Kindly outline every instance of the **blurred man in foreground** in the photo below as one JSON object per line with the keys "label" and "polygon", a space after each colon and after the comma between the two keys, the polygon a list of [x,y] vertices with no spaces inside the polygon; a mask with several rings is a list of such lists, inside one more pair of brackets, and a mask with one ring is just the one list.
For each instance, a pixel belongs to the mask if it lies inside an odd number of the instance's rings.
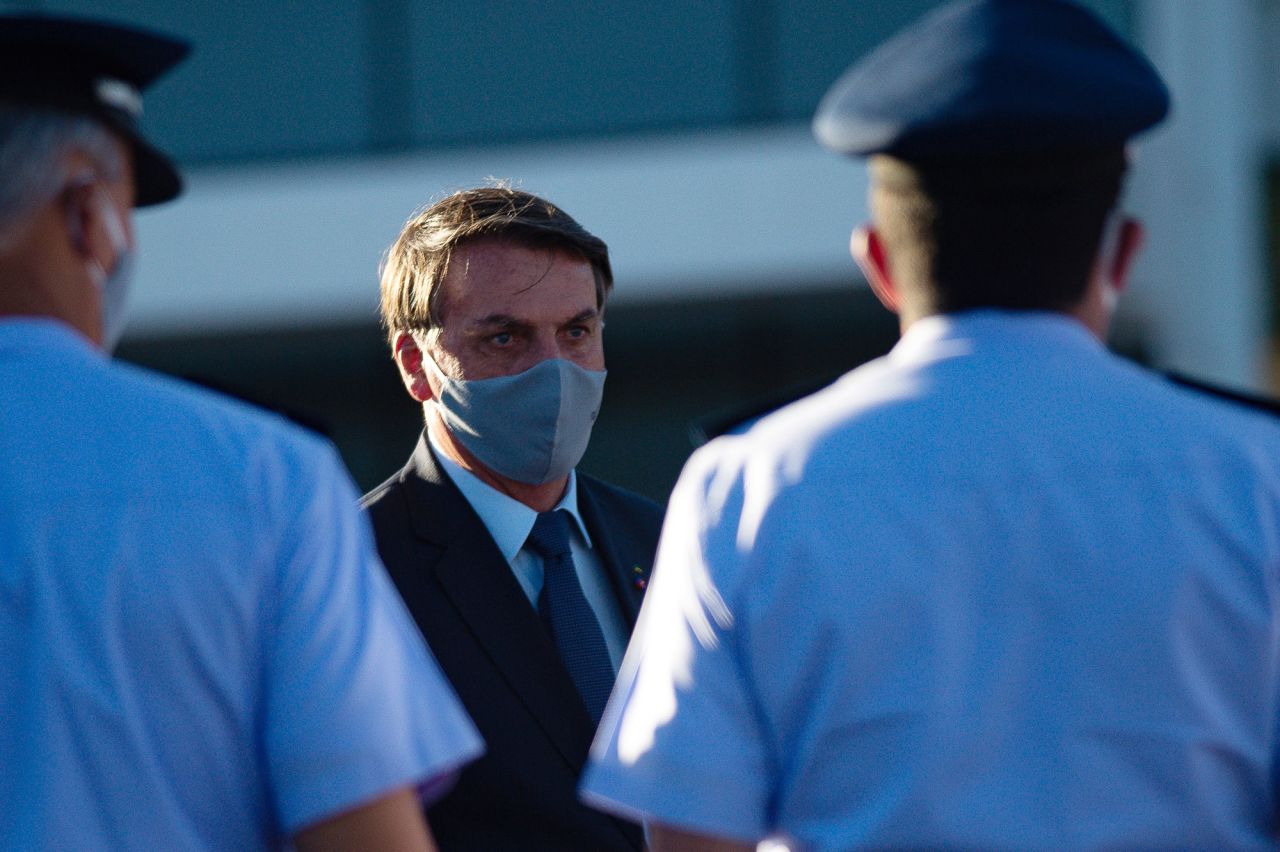
{"label": "blurred man in foreground", "polygon": [[794,839],[801,848],[1274,848],[1280,632],[1280,430],[1272,419],[1188,392],[1109,354],[1101,343],[1141,239],[1141,226],[1117,209],[1129,138],[1163,118],[1168,96],[1153,68],[1086,11],[1063,0],[981,0],[942,8],[856,65],[826,97],[814,125],[820,140],[840,153],[870,156],[872,226],[855,234],[852,248],[880,299],[899,315],[904,335],[891,353],[737,436],[716,440],[690,460],[672,499],[652,590],[600,736],[585,788],[594,803],[654,821],[654,849],[744,849],[770,834]]}
{"label": "blurred man in foreground", "polygon": [[478,739],[416,633],[377,559],[351,485],[332,448],[282,421],[179,383],[113,362],[107,354],[118,337],[133,252],[132,208],[170,200],[181,190],[177,171],[138,132],[142,89],[185,56],[185,44],[136,29],[47,17],[0,17],[0,448],[0,847],[20,849],[266,849],[294,842],[298,849],[432,849],[415,790],[440,783],[480,750]]}

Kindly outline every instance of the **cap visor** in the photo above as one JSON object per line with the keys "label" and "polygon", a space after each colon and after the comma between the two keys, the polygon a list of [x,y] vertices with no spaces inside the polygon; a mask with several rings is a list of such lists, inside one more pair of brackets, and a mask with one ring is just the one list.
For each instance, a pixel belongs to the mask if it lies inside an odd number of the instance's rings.
{"label": "cap visor", "polygon": [[135,181],[137,189],[135,207],[144,207],[167,202],[177,197],[182,192],[182,180],[176,168],[167,157],[140,137],[133,136],[132,141],[134,153]]}

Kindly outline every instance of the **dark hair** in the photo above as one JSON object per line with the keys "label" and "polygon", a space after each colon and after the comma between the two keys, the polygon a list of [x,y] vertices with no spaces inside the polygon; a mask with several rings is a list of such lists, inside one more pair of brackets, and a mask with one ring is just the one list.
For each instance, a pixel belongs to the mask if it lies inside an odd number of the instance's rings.
{"label": "dark hair", "polygon": [[428,330],[439,323],[439,285],[447,273],[452,253],[461,245],[483,239],[507,241],[531,248],[561,251],[590,262],[595,276],[597,305],[602,308],[613,283],[607,246],[554,204],[536,196],[501,184],[456,192],[413,214],[385,255],[381,270],[381,312],[384,325],[391,335],[403,330]]}
{"label": "dark hair", "polygon": [[874,221],[888,251],[896,284],[924,315],[987,307],[1068,311],[1083,298],[1108,215],[1117,202],[1126,165],[1122,148],[1103,151],[1021,159],[918,164],[882,156],[873,158],[871,204]]}

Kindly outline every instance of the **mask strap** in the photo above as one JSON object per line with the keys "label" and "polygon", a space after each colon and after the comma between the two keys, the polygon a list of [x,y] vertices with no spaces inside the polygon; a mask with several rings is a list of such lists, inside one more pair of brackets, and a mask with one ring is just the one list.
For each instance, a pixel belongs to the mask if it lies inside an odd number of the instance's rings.
{"label": "mask strap", "polygon": [[425,339],[420,338],[416,333],[411,332],[418,349],[422,356],[423,363],[429,365],[429,367],[434,373],[437,379],[443,383],[455,380],[447,376],[439,366],[430,352],[426,344]]}
{"label": "mask strap", "polygon": [[1121,208],[1116,207],[1109,212],[1104,222],[1098,249],[1098,258],[1104,262],[1112,259],[1119,243],[1120,234],[1128,215]]}
{"label": "mask strap", "polygon": [[118,257],[126,252],[129,248],[122,217],[107,190],[99,184],[96,197],[100,200],[104,215],[104,226],[107,231],[108,238],[111,242],[113,250]]}
{"label": "mask strap", "polygon": [[1104,222],[1097,254],[1097,262],[1101,267],[1104,305],[1109,312],[1114,312],[1118,302],[1119,290],[1112,275],[1112,271],[1116,259],[1115,255],[1119,245],[1121,232],[1128,215],[1117,205],[1108,214]]}

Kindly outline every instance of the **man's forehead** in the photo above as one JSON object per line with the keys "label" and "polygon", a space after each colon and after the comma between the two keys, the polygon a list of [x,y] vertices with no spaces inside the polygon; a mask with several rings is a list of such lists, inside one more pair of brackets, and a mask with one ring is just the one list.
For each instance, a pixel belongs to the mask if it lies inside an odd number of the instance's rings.
{"label": "man's forehead", "polygon": [[535,246],[494,237],[484,237],[463,242],[453,250],[449,265],[449,274],[453,275],[455,271],[462,277],[507,275],[515,277],[527,275],[536,280],[544,275],[554,265],[566,265],[581,264],[589,269],[590,265],[586,260],[567,251],[554,246]]}
{"label": "man's forehead", "polygon": [[471,321],[496,314],[504,314],[516,317],[530,309],[577,304],[574,312],[596,308],[596,291],[594,271],[586,260],[555,248],[536,248],[517,244],[487,240],[463,244],[454,251],[440,285],[442,309],[464,307]]}

